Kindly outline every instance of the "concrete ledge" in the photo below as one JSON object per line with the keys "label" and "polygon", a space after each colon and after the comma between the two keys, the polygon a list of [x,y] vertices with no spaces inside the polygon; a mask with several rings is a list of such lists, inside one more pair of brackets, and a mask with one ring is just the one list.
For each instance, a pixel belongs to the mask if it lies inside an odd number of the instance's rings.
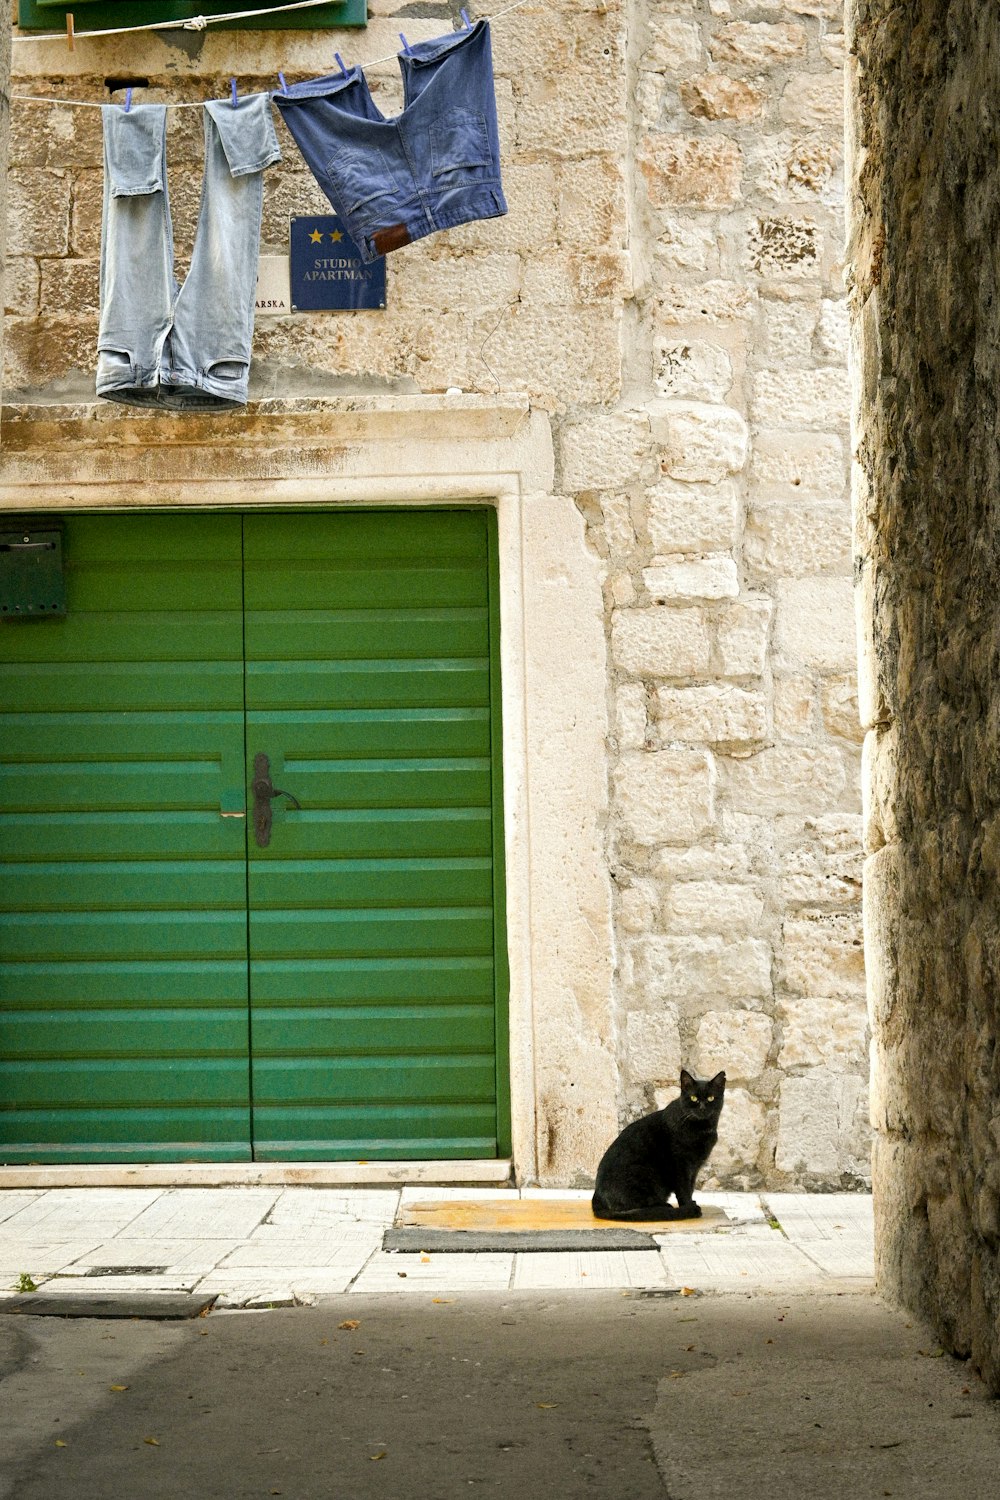
{"label": "concrete ledge", "polygon": [[561,1251],[657,1251],[660,1247],[652,1235],[624,1228],[602,1228],[575,1230],[503,1230],[483,1231],[434,1229],[429,1231],[411,1226],[386,1230],[382,1247],[385,1251],[466,1253],[477,1252],[512,1252],[523,1253]]}
{"label": "concrete ledge", "polygon": [[369,1187],[412,1184],[505,1186],[511,1183],[512,1164],[510,1159],[479,1161],[284,1163],[193,1163],[69,1165],[63,1166],[30,1165],[0,1167],[0,1190],[17,1188],[142,1187],[303,1186],[336,1186]]}
{"label": "concrete ledge", "polygon": [[76,1293],[70,1290],[51,1292],[47,1289],[32,1295],[18,1295],[0,1298],[0,1314],[31,1316],[51,1316],[69,1318],[183,1320],[198,1317],[210,1310],[218,1294],[203,1295],[172,1292],[97,1294]]}

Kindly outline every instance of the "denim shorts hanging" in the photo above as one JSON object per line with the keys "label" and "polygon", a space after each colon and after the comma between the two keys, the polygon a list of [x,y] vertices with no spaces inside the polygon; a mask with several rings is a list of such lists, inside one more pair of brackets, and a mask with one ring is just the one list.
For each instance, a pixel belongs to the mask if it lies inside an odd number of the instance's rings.
{"label": "denim shorts hanging", "polygon": [[387,120],[373,102],[366,78],[360,68],[292,85],[272,98],[317,180],[367,263],[436,231],[471,221],[506,215],[507,207],[502,191],[489,24],[481,19],[471,28],[438,39],[414,43],[399,56],[404,92],[403,113]]}
{"label": "denim shorts hanging", "polygon": [[166,179],[166,106],[103,106],[105,173],[101,247],[97,395],[111,401],[175,410],[224,410],[246,404],[263,198],[262,170],[281,158],[267,94],[258,94],[232,101],[212,101],[204,106],[205,161],[200,210],[190,268],[182,286],[175,280],[172,230]]}

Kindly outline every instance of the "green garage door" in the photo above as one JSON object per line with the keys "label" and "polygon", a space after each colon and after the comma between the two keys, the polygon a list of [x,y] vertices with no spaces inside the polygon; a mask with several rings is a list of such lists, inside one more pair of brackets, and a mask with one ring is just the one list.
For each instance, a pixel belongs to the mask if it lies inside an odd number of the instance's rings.
{"label": "green garage door", "polygon": [[509,1152],[499,761],[498,623],[494,518],[489,510],[68,517],[65,522],[67,618],[0,625],[0,1160],[11,1162],[490,1157]]}

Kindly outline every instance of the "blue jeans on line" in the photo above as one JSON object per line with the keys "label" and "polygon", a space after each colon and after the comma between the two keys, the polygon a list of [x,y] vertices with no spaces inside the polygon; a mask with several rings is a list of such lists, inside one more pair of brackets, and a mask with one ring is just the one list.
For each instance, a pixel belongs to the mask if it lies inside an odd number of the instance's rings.
{"label": "blue jeans on line", "polygon": [[242,97],[235,108],[230,101],[211,101],[204,106],[205,161],[200,209],[190,269],[182,286],[175,279],[172,229],[166,178],[166,105],[102,106],[105,168],[101,247],[97,395],[111,401],[172,410],[225,410],[246,404],[263,199],[262,170],[281,158],[267,94]]}

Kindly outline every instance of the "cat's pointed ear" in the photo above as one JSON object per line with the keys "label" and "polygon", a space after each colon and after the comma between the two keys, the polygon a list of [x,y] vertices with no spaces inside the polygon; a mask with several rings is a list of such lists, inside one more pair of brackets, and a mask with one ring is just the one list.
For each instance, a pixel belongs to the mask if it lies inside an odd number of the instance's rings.
{"label": "cat's pointed ear", "polygon": [[694,1086],[694,1080],[691,1074],[684,1069],[681,1069],[680,1076],[680,1086],[681,1090],[686,1092]]}
{"label": "cat's pointed ear", "polygon": [[720,1091],[724,1090],[726,1081],[726,1075],[724,1071],[721,1071],[712,1079],[709,1086]]}

